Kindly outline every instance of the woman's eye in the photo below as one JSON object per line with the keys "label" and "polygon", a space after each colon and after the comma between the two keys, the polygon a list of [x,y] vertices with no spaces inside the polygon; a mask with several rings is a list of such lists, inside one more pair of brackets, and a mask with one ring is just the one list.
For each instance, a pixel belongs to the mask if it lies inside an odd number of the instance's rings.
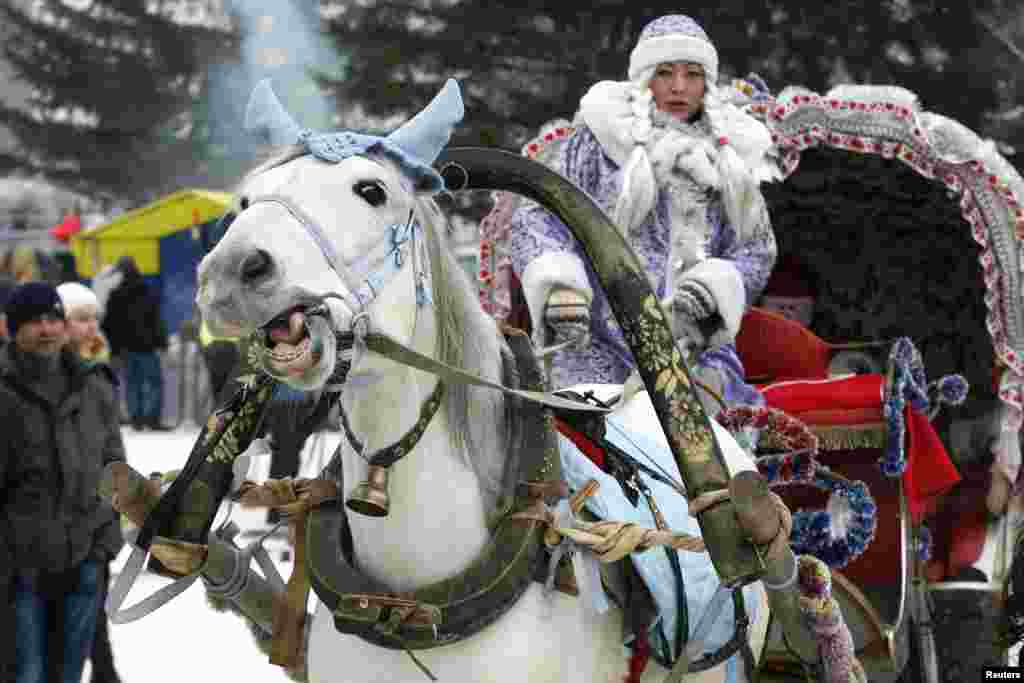
{"label": "woman's eye", "polygon": [[387,199],[387,195],[384,186],[378,181],[359,181],[353,187],[353,191],[372,206],[376,207],[384,204]]}

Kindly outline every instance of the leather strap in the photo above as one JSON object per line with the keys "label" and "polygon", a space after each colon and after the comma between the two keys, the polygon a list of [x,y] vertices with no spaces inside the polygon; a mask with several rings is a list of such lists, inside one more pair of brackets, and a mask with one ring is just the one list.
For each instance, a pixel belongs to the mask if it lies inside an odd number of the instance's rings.
{"label": "leather strap", "polygon": [[435,388],[421,407],[419,419],[403,436],[389,446],[369,454],[364,453],[365,446],[353,432],[346,413],[343,406],[339,406],[339,413],[343,429],[350,445],[357,454],[371,465],[382,467],[390,467],[396,463],[413,449],[439,408],[445,392],[445,386],[444,381],[439,379]]}
{"label": "leather strap", "polygon": [[300,510],[292,515],[291,524],[294,531],[294,563],[293,570],[282,595],[274,601],[273,616],[273,633],[271,645],[270,663],[289,669],[301,668],[304,637],[304,628],[307,617],[307,607],[310,585],[306,563],[306,547],[304,530],[307,514],[307,510]]}
{"label": "leather strap", "polygon": [[197,572],[178,579],[136,603],[128,607],[122,609],[122,605],[149,555],[148,551],[138,546],[134,546],[128,560],[108,594],[105,606],[105,610],[111,623],[118,624],[130,623],[144,617],[165,604],[191,586],[199,576]]}
{"label": "leather strap", "polygon": [[590,412],[604,414],[611,413],[611,409],[566,399],[551,393],[519,389],[512,389],[501,384],[484,379],[463,370],[458,369],[406,347],[383,333],[372,333],[365,336],[366,348],[392,360],[446,379],[472,385],[486,387],[500,391],[505,394],[550,407],[564,410]]}
{"label": "leather strap", "polygon": [[[269,662],[288,669],[301,669],[308,598],[311,586],[306,561],[306,541],[304,530],[309,509],[329,500],[337,499],[338,491],[334,482],[316,479],[296,482],[291,480],[271,480],[260,485],[246,480],[239,488],[237,498],[242,505],[248,507],[273,507],[289,515],[289,522],[294,538],[294,566],[286,586],[274,568],[276,596],[273,606],[273,628]],[[254,553],[268,579],[271,575],[261,561],[265,557],[270,560],[261,544],[256,544]],[[239,562],[247,572],[249,562]]]}

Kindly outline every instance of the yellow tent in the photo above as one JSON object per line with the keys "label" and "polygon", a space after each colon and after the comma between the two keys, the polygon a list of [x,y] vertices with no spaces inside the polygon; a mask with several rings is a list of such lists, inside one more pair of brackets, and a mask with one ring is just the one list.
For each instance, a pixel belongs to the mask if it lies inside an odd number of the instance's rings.
{"label": "yellow tent", "polygon": [[194,242],[202,242],[201,231],[203,225],[220,218],[232,206],[232,195],[228,193],[196,189],[185,189],[164,197],[157,201],[119,216],[109,223],[85,230],[72,237],[71,250],[75,258],[77,273],[84,278],[91,278],[105,266],[113,263],[123,255],[132,255],[143,275],[157,275],[161,273],[160,242],[161,238],[189,229]]}
{"label": "yellow tent", "polygon": [[193,303],[196,286],[196,269],[213,237],[212,233],[219,220],[233,206],[233,196],[228,193],[196,189],[185,189],[166,196],[157,201],[119,216],[109,223],[85,230],[72,237],[70,245],[79,277],[90,280],[104,267],[114,263],[122,256],[132,256],[141,273],[160,297],[163,321],[170,332],[177,332],[183,323],[193,319]]}

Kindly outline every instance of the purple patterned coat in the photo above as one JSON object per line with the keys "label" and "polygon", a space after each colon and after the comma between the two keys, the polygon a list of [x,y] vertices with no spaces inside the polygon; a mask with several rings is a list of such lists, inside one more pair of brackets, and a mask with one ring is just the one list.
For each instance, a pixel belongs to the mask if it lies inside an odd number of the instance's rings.
{"label": "purple patterned coat", "polygon": [[[584,383],[622,383],[636,366],[594,273],[587,264],[587,274],[594,296],[591,311],[591,343],[585,350],[560,352],[554,356],[552,367],[555,387]],[[747,307],[761,294],[775,261],[776,247],[767,212],[763,211],[763,221],[743,240],[726,221],[723,203],[716,198],[709,205],[707,218],[712,231],[707,247],[708,256],[726,259],[735,264],[744,281]],[[560,150],[556,170],[588,193],[610,216],[620,191],[623,175],[618,165],[606,155],[593,133],[585,126],[580,126]],[[526,204],[513,215],[510,228],[511,258],[515,274],[522,280],[526,267],[542,254],[569,250],[583,258],[582,252],[564,225],[550,213],[534,204]],[[652,286],[660,300],[665,296],[667,265],[670,243],[669,201],[666,192],[659,191],[654,210],[640,226],[630,232],[627,240],[651,275]],[[763,400],[756,390],[743,382],[744,373],[734,345],[729,344],[705,352],[698,358],[698,369],[716,370],[720,373],[726,400],[730,402],[762,404]]]}

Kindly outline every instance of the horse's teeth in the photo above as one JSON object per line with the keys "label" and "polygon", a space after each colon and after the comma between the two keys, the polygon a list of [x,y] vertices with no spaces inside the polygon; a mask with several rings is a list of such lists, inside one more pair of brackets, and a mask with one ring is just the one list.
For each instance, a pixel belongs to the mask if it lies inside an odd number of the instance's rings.
{"label": "horse's teeth", "polygon": [[289,366],[295,364],[304,358],[310,358],[311,340],[308,337],[296,346],[284,343],[278,343],[274,348],[269,350],[269,356],[274,365],[279,366]]}

